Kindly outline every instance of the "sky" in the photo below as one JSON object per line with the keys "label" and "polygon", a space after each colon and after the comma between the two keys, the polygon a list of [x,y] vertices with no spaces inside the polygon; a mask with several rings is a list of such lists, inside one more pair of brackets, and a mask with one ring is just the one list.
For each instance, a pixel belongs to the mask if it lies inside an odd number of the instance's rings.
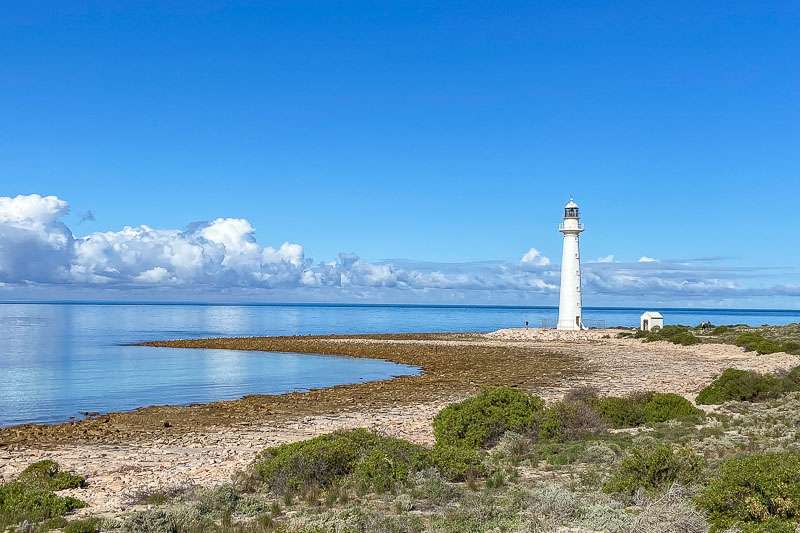
{"label": "sky", "polygon": [[800,308],[800,212],[794,204],[800,193],[800,5],[796,2],[221,2],[31,1],[6,4],[0,23],[0,300],[49,299],[287,302],[353,302],[548,305],[557,304],[563,205],[572,196],[580,205],[586,230],[581,239],[586,305],[632,305]]}

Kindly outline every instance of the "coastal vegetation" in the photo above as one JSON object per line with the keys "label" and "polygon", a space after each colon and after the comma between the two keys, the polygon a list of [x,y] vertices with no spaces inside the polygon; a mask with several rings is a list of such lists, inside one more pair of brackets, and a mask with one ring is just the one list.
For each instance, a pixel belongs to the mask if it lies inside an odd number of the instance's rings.
{"label": "coastal vegetation", "polygon": [[620,337],[628,337],[639,338],[646,342],[666,341],[685,346],[703,343],[718,343],[731,344],[741,347],[746,351],[757,353],[761,355],[783,352],[800,355],[800,324],[793,324],[782,326],[769,326],[755,327],[744,325],[729,325],[715,326],[707,322],[693,327],[681,325],[670,325],[651,331],[620,332]]}
{"label": "coastal vegetation", "polygon": [[[414,335],[385,336],[398,342],[382,343],[383,336],[368,336],[356,342],[346,337],[218,340],[221,348],[231,342],[241,349],[270,349],[380,357],[420,366],[425,372],[419,376],[271,398],[247,398],[224,405],[148,409],[71,424],[65,428],[91,442],[95,436],[137,428],[147,437],[192,427],[197,416],[205,422],[264,424],[272,414],[293,411],[294,416],[345,409],[373,409],[454,395],[466,399],[443,408],[432,421],[433,444],[424,446],[365,429],[343,430],[263,450],[248,467],[221,486],[159,486],[125,495],[127,510],[105,517],[82,503],[86,480],[48,460],[35,463],[0,488],[0,530],[20,531],[194,533],[276,532],[297,533],[386,531],[391,532],[484,532],[555,531],[562,527],[577,532],[794,532],[800,511],[800,481],[794,477],[800,467],[800,368],[775,374],[727,369],[697,395],[696,406],[682,395],[648,390],[608,395],[586,385],[570,390],[559,400],[546,402],[529,391],[564,382],[578,372],[570,357],[523,345],[509,348],[464,335]],[[752,350],[747,361],[756,360],[764,339],[791,351],[800,328],[757,328],[706,325],[665,329],[660,339],[681,344],[691,335],[701,343],[720,342]],[[17,439],[48,437],[55,429],[35,427],[3,433]],[[652,345],[655,353],[685,352],[669,346]],[[629,342],[612,341],[610,349],[629,346]],[[603,383],[598,380],[576,380],[572,383]],[[176,341],[190,346],[202,341]]]}
{"label": "coastal vegetation", "polygon": [[85,506],[84,502],[71,496],[56,495],[57,491],[82,487],[85,482],[83,477],[69,472],[65,472],[53,461],[45,460],[30,465],[15,479],[8,483],[0,484],[0,530],[12,527],[16,531],[18,524],[26,524],[23,528],[30,526],[30,530],[35,530],[47,531],[65,526],[67,521],[62,517],[70,512]]}
{"label": "coastal vegetation", "polygon": [[[176,491],[139,495],[133,511],[116,517],[87,517],[69,520],[69,512],[83,505],[76,499],[54,493],[64,489],[80,490],[85,480],[49,462],[36,463],[2,489],[4,495],[22,490],[41,491],[36,498],[3,496],[4,526],[26,521],[29,532],[56,529],[70,533],[102,531],[157,533],[195,532],[242,533],[271,532],[298,533],[387,531],[392,532],[504,532],[557,530],[627,532],[793,532],[800,516],[800,444],[796,429],[800,423],[800,393],[790,388],[742,399],[722,400],[715,410],[705,414],[680,395],[650,392],[609,398],[588,387],[571,390],[562,400],[547,404],[535,395],[509,387],[494,387],[444,409],[434,421],[435,445],[426,447],[361,429],[341,431],[290,444],[266,448],[232,483],[212,488],[186,487]],[[715,390],[738,390],[727,386],[733,373],[728,370],[708,387]],[[792,381],[799,370],[787,374],[757,377],[783,383]]]}

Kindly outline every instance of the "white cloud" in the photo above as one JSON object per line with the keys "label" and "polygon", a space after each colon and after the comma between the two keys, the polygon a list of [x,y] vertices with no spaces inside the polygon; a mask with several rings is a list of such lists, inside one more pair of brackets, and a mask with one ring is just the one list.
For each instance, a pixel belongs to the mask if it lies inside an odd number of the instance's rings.
{"label": "white cloud", "polygon": [[164,283],[175,279],[170,275],[169,271],[162,267],[158,266],[143,272],[136,276],[133,280],[145,283]]}
{"label": "white cloud", "polygon": [[[529,249],[517,263],[490,261],[470,263],[430,263],[399,260],[371,262],[346,252],[331,261],[315,262],[305,256],[303,245],[285,242],[276,247],[259,244],[252,223],[242,218],[222,218],[190,224],[185,230],[158,229],[145,225],[92,233],[78,239],[62,221],[69,211],[68,203],[54,196],[30,195],[0,198],[0,286],[5,292],[11,287],[43,287],[48,294],[55,288],[76,287],[90,292],[100,287],[136,291],[155,288],[209,294],[241,294],[267,288],[272,294],[325,295],[328,299],[368,300],[378,294],[392,294],[395,302],[407,299],[401,294],[424,295],[431,301],[465,301],[471,293],[475,299],[502,303],[502,294],[512,294],[521,303],[533,303],[530,294],[544,295],[551,303],[559,285],[559,270],[536,248]],[[758,268],[732,267],[706,261],[663,262],[644,255],[637,263],[619,263],[610,255],[584,265],[583,272],[586,294],[635,299],[659,297],[681,303],[687,298],[734,298],[782,296],[800,298],[796,272],[785,279],[783,285],[758,284]],[[763,280],[776,276],[771,269]]]}
{"label": "white cloud", "polygon": [[252,225],[245,219],[220,218],[212,221],[192,224],[186,231],[154,229],[148,226],[126,227],[119,231],[94,233],[75,241],[75,255],[70,271],[72,278],[79,282],[105,284],[109,283],[124,284],[134,282],[185,284],[191,283],[222,286],[258,286],[269,287],[298,285],[304,279],[303,272],[306,267],[302,246],[286,242],[277,249],[270,247],[263,248],[256,242]]}
{"label": "white cloud", "polygon": [[[305,257],[302,244],[285,242],[278,247],[262,246],[256,241],[254,228],[248,220],[236,218],[223,218],[191,224],[186,230],[158,229],[146,225],[125,227],[117,231],[96,232],[77,239],[59,219],[68,213],[68,203],[55,197],[33,195],[14,198],[0,198],[0,282],[55,282],[88,286],[130,288],[158,286],[224,288],[368,288],[466,290],[512,290],[538,292],[557,291],[557,284],[545,279],[547,274],[534,272],[500,263],[489,263],[474,267],[447,264],[399,266],[389,262],[369,262],[353,254],[340,254],[336,260],[315,264]],[[551,261],[532,248],[523,258],[523,265],[535,267],[547,266]]]}
{"label": "white cloud", "polygon": [[72,233],[59,219],[67,214],[69,209],[67,203],[54,196],[34,195],[10,197],[0,197],[0,281],[13,282],[23,282],[31,280],[54,282],[63,279],[68,271],[73,251],[73,240]]}
{"label": "white cloud", "polygon": [[520,261],[524,264],[536,266],[547,266],[551,264],[551,262],[549,258],[541,254],[541,252],[535,248],[530,248],[522,257]]}

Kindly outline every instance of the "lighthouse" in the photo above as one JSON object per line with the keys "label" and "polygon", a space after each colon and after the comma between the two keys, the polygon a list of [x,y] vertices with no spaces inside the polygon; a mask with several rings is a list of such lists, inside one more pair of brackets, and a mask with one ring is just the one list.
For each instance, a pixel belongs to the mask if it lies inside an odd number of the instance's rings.
{"label": "lighthouse", "polygon": [[582,320],[581,299],[581,285],[579,237],[584,228],[580,222],[578,205],[571,198],[565,207],[563,222],[559,225],[559,230],[564,236],[561,269],[559,313],[557,326],[558,330],[577,330],[584,329]]}

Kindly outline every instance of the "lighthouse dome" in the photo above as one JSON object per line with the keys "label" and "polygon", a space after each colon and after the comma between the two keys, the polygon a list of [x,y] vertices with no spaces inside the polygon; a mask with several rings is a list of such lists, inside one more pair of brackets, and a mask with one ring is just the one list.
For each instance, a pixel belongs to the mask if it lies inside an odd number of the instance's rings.
{"label": "lighthouse dome", "polygon": [[564,213],[565,220],[570,218],[575,219],[579,218],[579,209],[577,204],[571,199],[565,206]]}

